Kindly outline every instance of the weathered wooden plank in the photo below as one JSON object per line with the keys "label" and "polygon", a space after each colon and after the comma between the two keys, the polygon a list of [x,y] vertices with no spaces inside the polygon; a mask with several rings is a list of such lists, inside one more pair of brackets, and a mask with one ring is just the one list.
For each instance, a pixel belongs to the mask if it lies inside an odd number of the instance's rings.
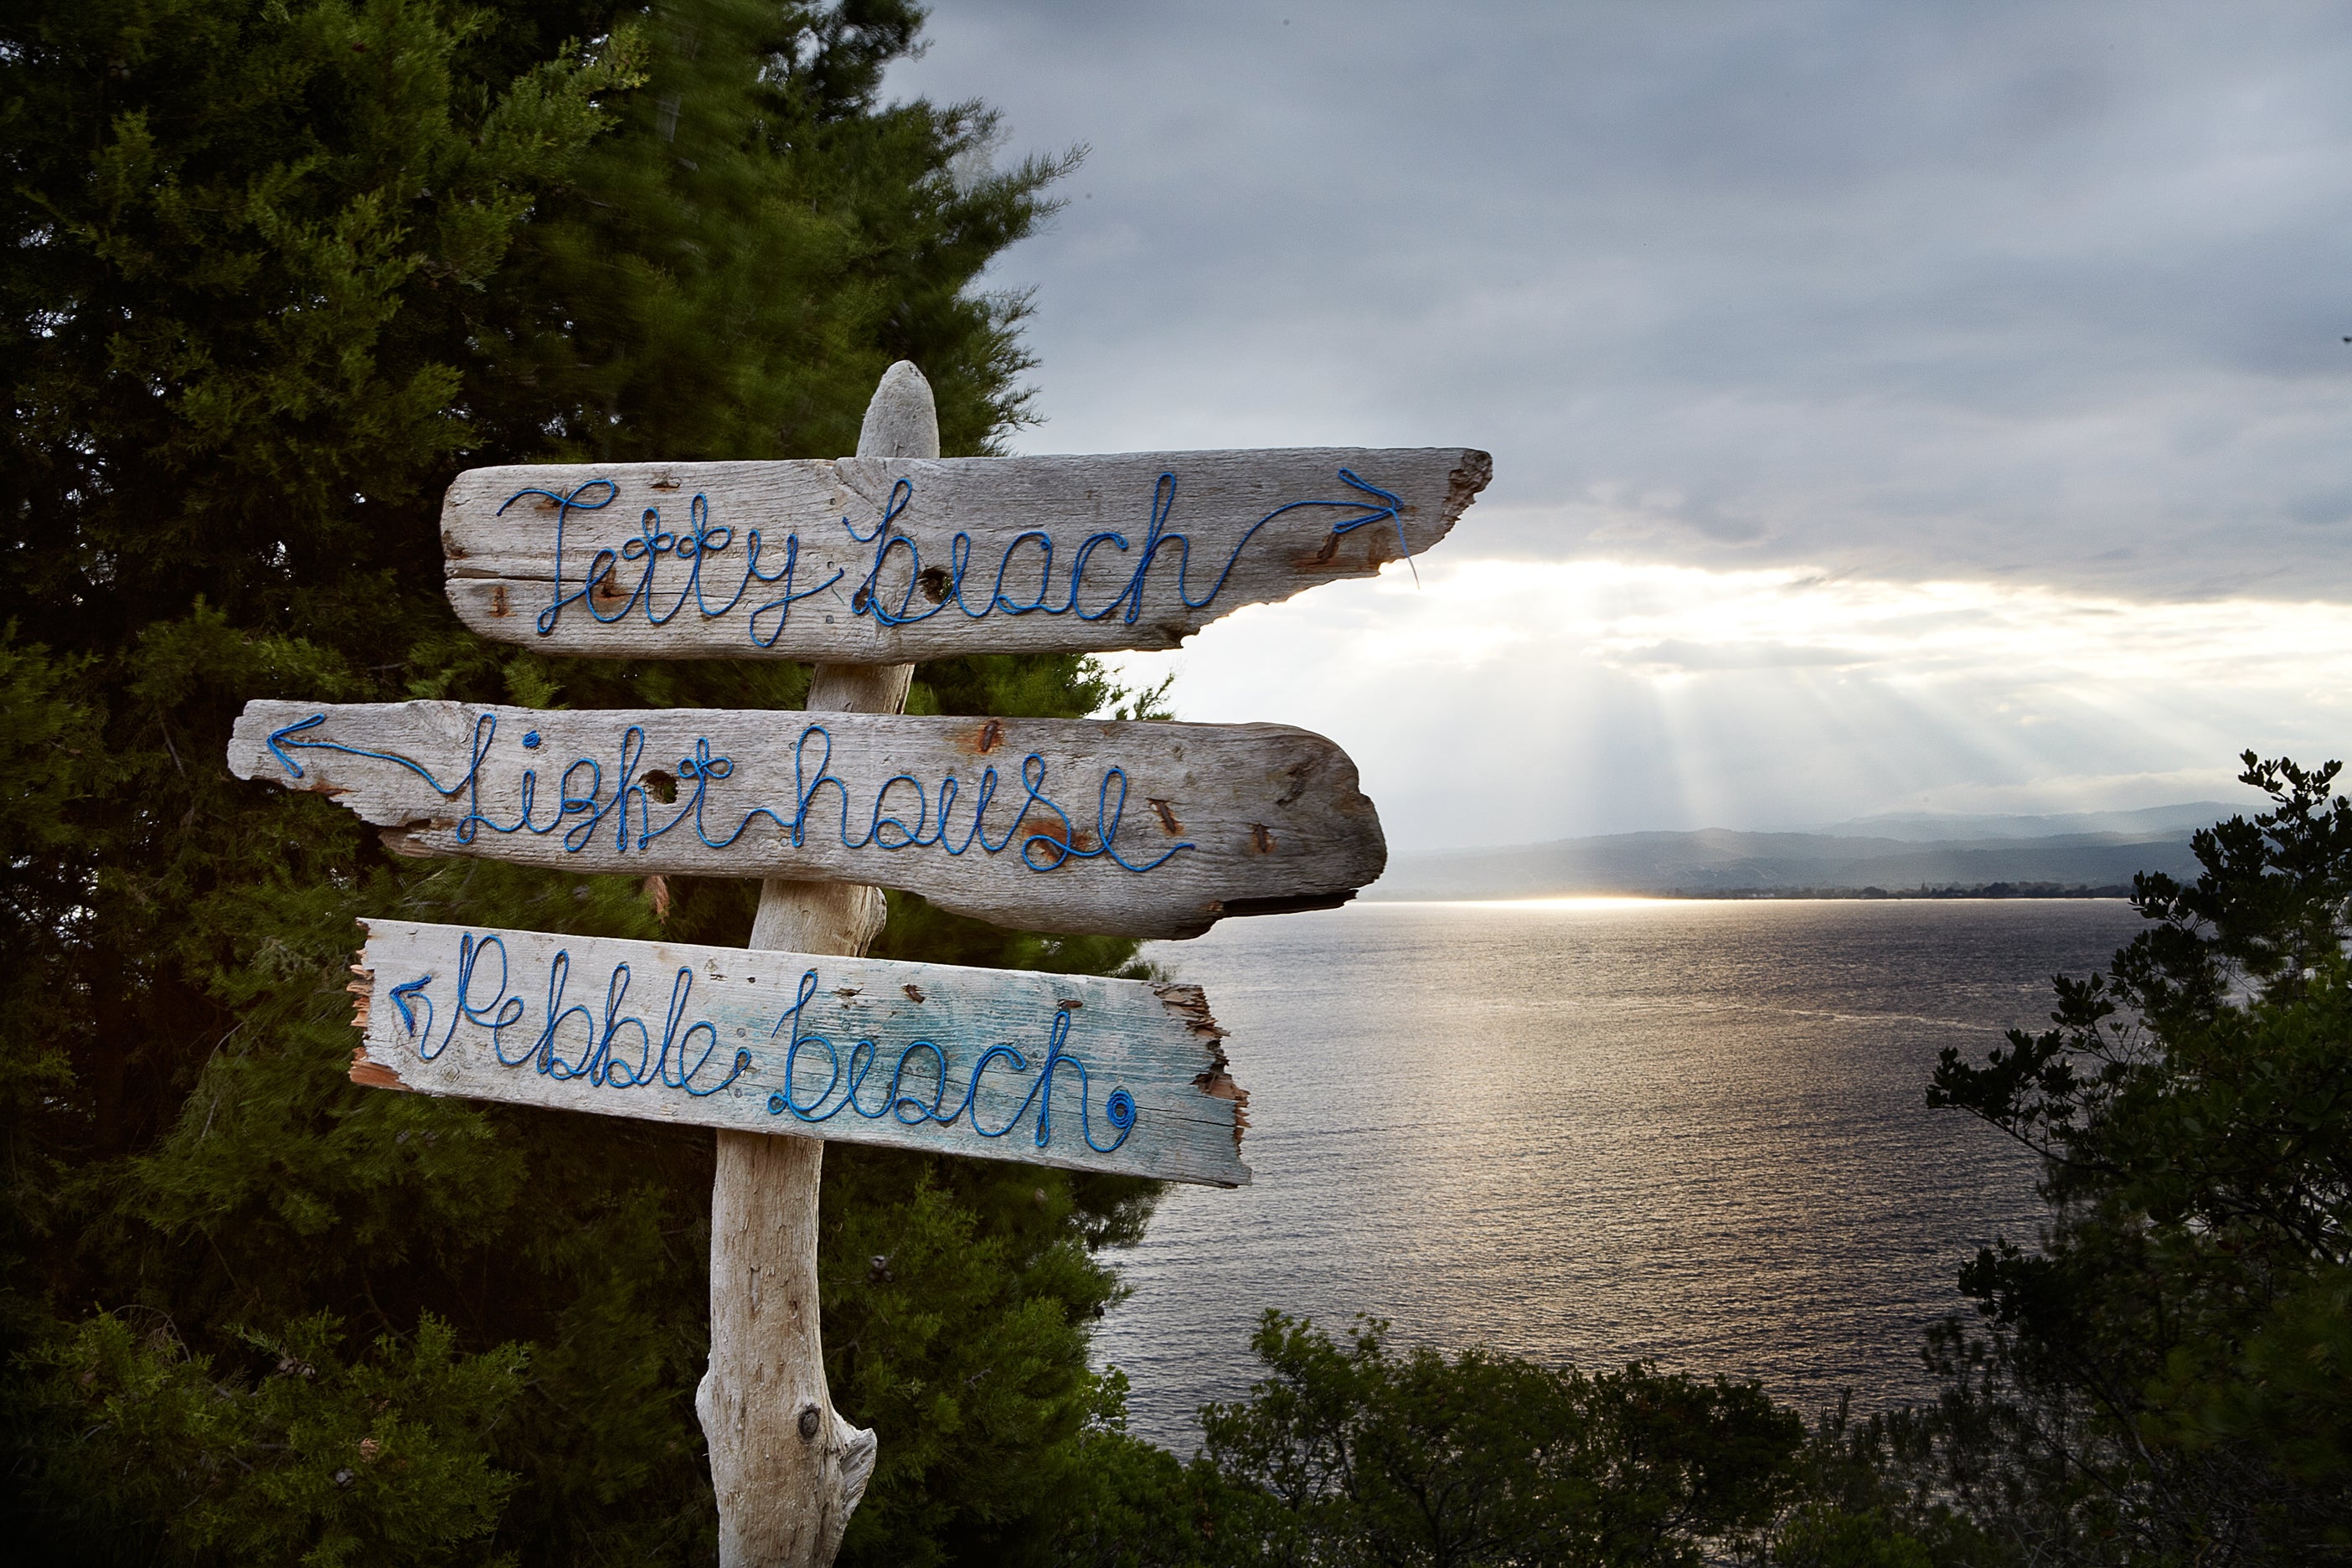
{"label": "weathered wooden plank", "polygon": [[1368,574],[1439,542],[1491,476],[1491,458],[1475,449],[1323,449],[942,459],[866,458],[772,462],[509,466],[464,471],[447,490],[443,517],[448,594],[460,616],[478,633],[573,656],[758,658],[886,664],[977,653],[1169,648],[1206,623],[1245,605],[1279,601],[1321,583]]}
{"label": "weathered wooden plank", "polygon": [[1228,1076],[1218,1028],[1197,986],[372,920],[352,986],[362,1040],[351,1077],[369,1086],[771,1133],[793,1133],[1230,1187],[1251,1179],[1238,1154],[1246,1098]]}
{"label": "weathered wooden plank", "polygon": [[1386,845],[1351,761],[1331,742],[1294,727],[693,710],[545,711],[438,701],[327,706],[256,700],[239,717],[227,754],[234,773],[326,794],[382,828],[394,848],[422,855],[477,855],[583,871],[693,874],[852,881],[911,890],[945,908],[1020,929],[1160,937],[1196,935],[1223,916],[1336,905],[1380,875]]}

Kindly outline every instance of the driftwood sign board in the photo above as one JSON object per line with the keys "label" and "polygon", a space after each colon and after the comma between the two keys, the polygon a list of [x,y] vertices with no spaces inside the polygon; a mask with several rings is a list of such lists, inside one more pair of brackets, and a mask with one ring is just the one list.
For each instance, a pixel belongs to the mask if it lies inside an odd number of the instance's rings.
{"label": "driftwood sign board", "polygon": [[261,700],[247,705],[234,731],[228,760],[236,775],[326,794],[384,830],[393,847],[418,855],[474,855],[585,872],[683,874],[849,881],[913,891],[946,909],[1021,929],[1165,938],[1198,934],[1223,916],[1336,906],[1381,874],[1386,847],[1350,759],[1328,740],[1286,726],[684,710],[543,710],[438,701],[318,706]]}
{"label": "driftwood sign board", "polygon": [[1066,457],[513,466],[466,470],[447,489],[442,519],[448,595],[460,617],[478,633],[562,654],[623,658],[764,658],[883,665],[968,654],[1166,648],[1230,611],[1378,569],[1437,543],[1490,478],[1491,458],[1477,450],[1334,448]]}
{"label": "driftwood sign board", "polygon": [[1197,987],[1123,980],[468,928],[372,920],[352,988],[363,1039],[351,1073],[362,1085],[744,1131],[807,1135],[1228,1187],[1251,1179],[1238,1154],[1246,1098],[1227,1076],[1220,1030]]}

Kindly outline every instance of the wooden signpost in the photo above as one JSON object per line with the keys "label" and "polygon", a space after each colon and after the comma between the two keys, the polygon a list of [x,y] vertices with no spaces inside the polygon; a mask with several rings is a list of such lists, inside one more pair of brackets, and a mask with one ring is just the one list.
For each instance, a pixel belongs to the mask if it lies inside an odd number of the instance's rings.
{"label": "wooden signpost", "polygon": [[887,886],[1020,930],[1192,936],[1224,916],[1335,906],[1381,873],[1386,848],[1351,762],[1326,739],[1283,726],[903,716],[916,658],[1167,647],[1219,616],[1418,553],[1444,536],[1489,476],[1476,450],[1322,450],[941,460],[929,385],[904,362],[884,375],[853,458],[835,461],[499,468],[459,475],[443,510],[450,600],[477,631],[567,655],[645,658],[785,658],[815,661],[806,711],[551,711],[449,703],[249,703],[228,746],[233,772],[336,798],[407,854],[480,856],[587,871],[760,876],[764,887],[747,951],[373,920],[354,973],[360,1084],[715,1127],[710,1367],[698,1391],[729,1568],[830,1563],[871,1471],[877,1440],[833,1411],[824,1372],[814,1261],[823,1141],[835,1138],[1229,1186],[1250,1179],[1238,1153],[1246,1110],[1202,993],[1190,986],[866,960]]}

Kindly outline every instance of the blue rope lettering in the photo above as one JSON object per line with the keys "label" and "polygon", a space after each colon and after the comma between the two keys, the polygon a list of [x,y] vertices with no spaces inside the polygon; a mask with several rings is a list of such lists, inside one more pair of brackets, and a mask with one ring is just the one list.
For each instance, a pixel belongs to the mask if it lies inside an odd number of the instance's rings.
{"label": "blue rope lettering", "polygon": [[[646,1018],[625,1011],[633,979],[629,963],[618,963],[609,975],[602,1019],[584,1004],[564,1002],[572,963],[569,949],[559,950],[550,960],[543,1028],[521,1052],[510,1055],[504,1047],[503,1033],[522,1024],[529,1005],[513,989],[506,946],[500,934],[461,934],[456,984],[455,1014],[438,1044],[430,1041],[433,1000],[424,994],[436,981],[432,973],[394,988],[393,994],[422,1060],[434,1060],[448,1048],[463,1022],[488,1030],[492,1056],[502,1067],[530,1067],[559,1082],[581,1078],[600,1088],[629,1089],[658,1084],[699,1098],[725,1089],[755,1066],[750,1050],[739,1047],[724,1079],[701,1087],[695,1082],[720,1045],[715,1026],[706,1019],[685,1025],[694,979],[690,969],[681,965],[674,975],[658,1047]],[[576,1016],[583,1027],[579,1059],[566,1061],[557,1036]],[[494,986],[481,961],[495,949],[498,960]],[[418,1029],[410,997],[425,1008],[425,1028]],[[626,1035],[638,1037],[635,1058],[626,1056]],[[477,973],[481,974],[487,1000],[477,999]],[[692,1054],[697,1035],[705,1037],[698,1055]]]}
{"label": "blue rope lettering", "polygon": [[[389,763],[415,773],[442,797],[464,796],[467,809],[452,829],[457,843],[471,845],[483,828],[499,835],[558,833],[567,854],[586,850],[610,818],[616,852],[641,851],[684,826],[709,849],[728,849],[761,817],[802,849],[822,791],[830,784],[838,798],[838,842],[850,850],[933,848],[959,858],[977,844],[990,857],[1003,853],[1019,837],[1019,858],[1032,871],[1049,872],[1072,860],[1105,859],[1134,874],[1149,872],[1197,844],[1180,839],[1152,859],[1132,860],[1118,847],[1129,786],[1125,769],[1111,764],[1099,779],[1091,847],[1069,813],[1046,792],[1047,763],[1035,752],[1020,763],[1021,794],[1001,837],[992,839],[985,825],[1005,779],[992,763],[984,767],[971,797],[969,824],[957,835],[950,826],[965,787],[954,773],[940,778],[935,792],[903,772],[882,781],[860,823],[848,783],[830,772],[834,738],[824,724],[805,723],[794,747],[792,809],[752,805],[728,828],[711,822],[710,786],[733,776],[733,760],[714,753],[707,735],[676,763],[674,800],[666,804],[655,796],[641,768],[648,742],[643,725],[632,723],[622,731],[615,784],[608,795],[601,763],[578,755],[554,773],[555,812],[544,820],[534,820],[543,763],[532,763],[520,775],[518,814],[510,823],[495,819],[483,810],[483,769],[494,748],[499,715],[488,710],[478,714],[469,742],[467,770],[455,784],[444,784],[428,767],[408,757],[306,736],[326,721],[323,711],[272,731],[266,743],[293,778],[306,776],[291,752],[311,748]],[[1052,825],[1022,836],[1022,826],[1049,819]],[[535,730],[523,737],[525,749],[537,751]]]}
{"label": "blue rope lettering", "polygon": [[[449,1046],[460,1023],[471,1022],[489,1029],[494,1051],[506,1060],[499,1043],[502,1032],[520,1021],[525,1010],[521,998],[508,996],[509,962],[503,940],[494,933],[477,941],[470,933],[461,937],[454,1014],[440,1045],[427,1049],[420,1044],[420,1059],[434,1060]],[[499,956],[499,979],[496,996],[487,1004],[477,1005],[471,1000],[474,977],[479,958],[495,947]]]}
{"label": "blue rope lettering", "polygon": [[[492,1058],[506,1068],[528,1068],[556,1081],[584,1080],[594,1088],[624,1090],[659,1086],[701,1099],[727,1089],[758,1068],[751,1050],[738,1047],[725,1077],[707,1084],[698,1082],[721,1048],[717,1026],[707,1018],[688,1023],[694,974],[687,965],[675,970],[657,1040],[648,1014],[628,1010],[633,966],[621,961],[609,971],[602,1011],[567,997],[572,955],[564,947],[548,960],[541,1028],[516,1053],[505,1049],[506,1031],[524,1028],[530,1008],[518,988],[500,933],[460,934],[452,1017],[436,1043],[432,1037],[434,973],[395,986],[391,993],[420,1059],[433,1061],[447,1050],[465,1024],[487,1032]],[[788,1036],[780,1085],[766,1097],[767,1111],[813,1124],[829,1121],[845,1109],[870,1121],[888,1118],[904,1127],[952,1126],[969,1115],[971,1132],[991,1141],[1009,1135],[1034,1110],[1032,1141],[1040,1151],[1052,1146],[1055,1075],[1076,1075],[1081,1138],[1096,1153],[1114,1153],[1128,1141],[1139,1115],[1131,1092],[1115,1086],[1099,1108],[1113,1135],[1107,1142],[1095,1135],[1089,1068],[1069,1047],[1074,1016],[1066,1006],[1055,1009],[1037,1074],[1003,1125],[989,1128],[981,1123],[978,1100],[984,1079],[1000,1063],[1013,1075],[1029,1071],[1030,1057],[1008,1042],[992,1045],[973,1060],[953,1105],[945,1100],[956,1070],[946,1049],[931,1039],[912,1040],[899,1050],[884,1092],[869,1103],[863,1091],[879,1063],[882,1048],[870,1037],[852,1043],[845,1061],[833,1039],[808,1030],[807,1009],[820,993],[816,969],[801,975],[794,1001],[777,1020],[770,1037]],[[823,1087],[804,1100],[796,1090],[803,1051],[824,1053],[827,1076]]]}
{"label": "blue rope lettering", "polygon": [[[945,592],[930,606],[916,612],[913,600],[926,570],[919,544],[894,526],[913,503],[913,482],[903,476],[895,480],[879,520],[865,533],[843,515],[840,524],[853,543],[872,548],[869,562],[850,599],[850,613],[887,627],[919,624],[952,607],[968,618],[1038,614],[1098,621],[1117,614],[1129,626],[1142,616],[1148,577],[1165,547],[1176,552],[1176,592],[1188,608],[1203,609],[1222,592],[1255,533],[1278,518],[1306,510],[1339,512],[1328,531],[1332,539],[1385,522],[1394,528],[1400,552],[1411,564],[1412,550],[1402,519],[1402,499],[1341,467],[1336,476],[1355,496],[1293,501],[1270,510],[1244,531],[1205,591],[1196,595],[1191,584],[1192,537],[1172,528],[1177,476],[1164,471],[1155,483],[1145,538],[1113,596],[1093,610],[1079,604],[1092,557],[1105,545],[1124,556],[1133,548],[1125,533],[1106,530],[1088,534],[1070,555],[1066,589],[1055,598],[1054,539],[1043,530],[1026,530],[1004,543],[985,598],[976,608],[966,597],[975,541],[961,529],[949,539]],[[563,535],[571,512],[604,510],[619,498],[616,482],[597,478],[562,494],[534,487],[517,491],[499,506],[498,516],[524,498],[538,497],[556,510],[551,600],[535,617],[539,636],[551,636],[565,608],[583,602],[594,621],[613,625],[640,607],[648,625],[667,625],[691,602],[705,620],[726,616],[742,603],[752,584],[783,584],[783,594],[751,607],[745,624],[749,641],[770,649],[782,635],[793,605],[830,589],[847,574],[838,567],[825,581],[794,591],[801,542],[796,531],[785,534],[782,567],[768,572],[759,563],[764,542],[759,529],[747,531],[743,575],[724,603],[712,605],[703,584],[705,564],[735,546],[735,529],[710,521],[707,494],[692,497],[685,532],[666,529],[657,506],[643,510],[636,536],[595,551],[577,589],[564,592]],[[1034,552],[1038,576],[1037,592],[1025,602],[1008,595],[1005,581],[1025,552]],[[656,573],[663,557],[687,564],[686,579],[666,608],[656,608]],[[882,604],[881,575],[900,550],[906,556],[908,584],[896,606]],[[640,565],[635,583],[624,598],[616,581],[625,565]],[[599,598],[621,603],[609,614],[597,606]],[[763,635],[759,622],[772,613],[776,620]]]}
{"label": "blue rope lettering", "polygon": [[[983,1076],[1001,1059],[1015,1072],[1026,1071],[1027,1059],[1018,1048],[1000,1042],[981,1054],[973,1064],[961,1096],[952,1109],[943,1109],[950,1073],[946,1054],[935,1041],[918,1038],[901,1049],[886,1093],[869,1108],[859,1098],[868,1076],[878,1062],[881,1047],[866,1037],[852,1044],[846,1065],[831,1038],[804,1031],[804,1012],[818,992],[817,972],[810,968],[801,977],[794,1004],[780,1018],[770,1038],[791,1027],[781,1087],[771,1093],[767,1103],[770,1115],[790,1114],[804,1123],[822,1123],[847,1110],[866,1120],[891,1119],[904,1126],[951,1125],[970,1112],[971,1131],[987,1140],[1005,1136],[1035,1106],[1034,1147],[1050,1147],[1052,1082],[1056,1072],[1066,1068],[1077,1073],[1082,1138],[1097,1153],[1110,1153],[1123,1145],[1134,1127],[1138,1113],[1132,1095],[1123,1087],[1112,1089],[1102,1110],[1117,1135],[1108,1143],[1098,1142],[1091,1131],[1088,1073],[1085,1063],[1066,1049],[1072,1022],[1069,1009],[1056,1008],[1049,1031],[1046,1055],[1034,1082],[1005,1124],[992,1131],[981,1125],[976,1101]],[[822,1047],[828,1064],[825,1085],[804,1103],[795,1093],[798,1057],[804,1047]],[[906,1090],[908,1069],[919,1052],[927,1055],[936,1078],[929,1103]],[[823,1109],[838,1089],[841,1098]]]}
{"label": "blue rope lettering", "polygon": [[419,978],[391,988],[390,994],[401,1016],[404,1031],[413,1037],[419,1034],[419,1025],[408,997],[415,995],[426,1010],[422,1033],[429,1037],[432,1021],[432,1005],[429,999],[419,994],[431,984],[434,977],[428,973]]}
{"label": "blue rope lettering", "polygon": [[[579,591],[567,598],[561,591],[563,579],[562,556],[564,523],[572,510],[598,510],[610,506],[619,494],[615,482],[600,479],[587,481],[562,497],[542,489],[527,489],[517,492],[501,504],[497,514],[501,516],[508,508],[527,497],[538,497],[555,504],[558,515],[555,540],[555,557],[551,575],[556,587],[554,601],[536,616],[536,626],[542,637],[551,634],[563,607],[570,603],[587,598],[593,586],[613,566],[613,552],[599,551]],[[590,491],[601,488],[604,493],[600,500],[586,502],[580,499]]]}

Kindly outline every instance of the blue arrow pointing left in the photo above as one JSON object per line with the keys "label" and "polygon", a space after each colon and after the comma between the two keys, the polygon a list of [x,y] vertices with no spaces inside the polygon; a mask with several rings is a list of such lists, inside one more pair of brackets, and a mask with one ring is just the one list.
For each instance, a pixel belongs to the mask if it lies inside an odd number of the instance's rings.
{"label": "blue arrow pointing left", "polygon": [[[429,973],[415,980],[392,987],[390,994],[401,1015],[407,1032],[414,1037],[417,1032],[415,1018],[408,998],[425,990],[435,978]],[[425,1031],[429,1036],[432,1016],[431,998],[419,996],[426,1011]]]}
{"label": "blue arrow pointing left", "polygon": [[[288,738],[317,727],[325,721],[323,711],[276,730],[268,736],[268,745],[292,778],[306,777],[303,768],[288,754],[291,749],[320,749],[396,763],[420,775],[440,795],[452,795],[464,784],[443,786],[425,767],[410,759],[397,754],[363,750],[324,740],[295,740]],[[495,715],[484,715],[495,730]]]}

